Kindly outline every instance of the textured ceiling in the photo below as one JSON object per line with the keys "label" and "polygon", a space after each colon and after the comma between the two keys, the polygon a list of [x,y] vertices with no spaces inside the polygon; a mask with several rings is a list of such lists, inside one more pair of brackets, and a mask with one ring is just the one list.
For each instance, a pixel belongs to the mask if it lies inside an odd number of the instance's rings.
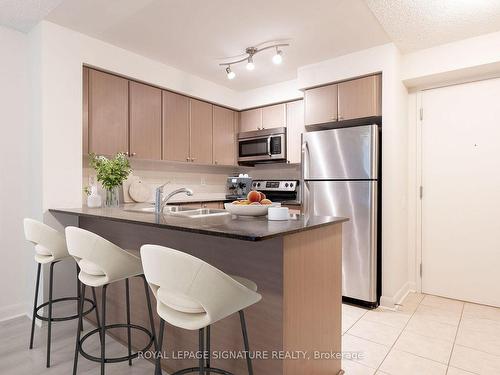
{"label": "textured ceiling", "polygon": [[[246,90],[296,78],[298,67],[389,42],[387,35],[363,0],[162,0],[67,0],[49,14],[48,20],[178,68],[236,90]],[[277,39],[290,39],[291,46],[285,49],[282,66],[274,66],[271,61],[273,50],[265,51],[253,58],[257,68],[252,72],[246,71],[244,64],[232,67],[237,76],[233,81],[228,80],[223,68],[218,66],[222,58],[241,54],[246,47]]]}
{"label": "textured ceiling", "polygon": [[0,0],[0,25],[11,27],[20,31],[27,32],[42,19],[53,9],[60,4],[64,0]]}
{"label": "textured ceiling", "polygon": [[365,0],[368,5],[394,43],[398,46],[403,53],[417,50],[476,36],[500,30],[500,0]]}

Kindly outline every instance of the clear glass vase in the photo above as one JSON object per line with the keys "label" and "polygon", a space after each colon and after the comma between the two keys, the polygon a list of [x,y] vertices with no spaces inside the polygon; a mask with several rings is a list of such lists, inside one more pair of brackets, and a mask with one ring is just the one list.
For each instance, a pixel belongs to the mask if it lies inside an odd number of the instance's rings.
{"label": "clear glass vase", "polygon": [[105,207],[118,207],[119,203],[119,187],[114,187],[110,189],[106,189]]}

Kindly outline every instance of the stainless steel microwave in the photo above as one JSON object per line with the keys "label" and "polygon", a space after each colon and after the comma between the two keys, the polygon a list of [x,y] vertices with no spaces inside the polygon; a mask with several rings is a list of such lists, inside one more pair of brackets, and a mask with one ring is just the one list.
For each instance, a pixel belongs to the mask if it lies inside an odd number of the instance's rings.
{"label": "stainless steel microwave", "polygon": [[244,163],[254,163],[278,161],[282,161],[286,160],[286,128],[280,127],[281,128],[265,129],[256,131],[244,132],[238,134],[238,162]]}

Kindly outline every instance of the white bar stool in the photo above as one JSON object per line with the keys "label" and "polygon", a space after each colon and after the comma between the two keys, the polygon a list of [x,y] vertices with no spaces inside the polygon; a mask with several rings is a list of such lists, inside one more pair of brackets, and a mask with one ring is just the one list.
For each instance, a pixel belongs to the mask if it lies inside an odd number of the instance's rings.
{"label": "white bar stool", "polygon": [[[101,364],[101,375],[105,374],[105,364],[127,361],[132,365],[132,359],[138,357],[138,352],[132,353],[131,344],[131,329],[142,331],[149,337],[149,343],[139,351],[147,351],[154,344],[157,349],[154,323],[148,285],[144,276],[140,258],[131,254],[103,238],[91,232],[75,227],[66,227],[66,238],[69,254],[75,258],[80,268],[79,279],[82,286],[81,296],[85,296],[85,286],[96,287],[102,287],[101,321],[97,320],[98,327],[81,337],[82,316],[83,304],[80,305],[79,314],[79,326],[77,333],[73,371],[73,375],[76,375],[79,353],[87,359]],[[150,331],[142,326],[135,325],[130,323],[129,278],[140,276],[143,280],[149,313],[150,325]],[[106,293],[108,285],[125,279],[126,295],[127,323],[106,325]],[[106,358],[105,353],[105,341],[106,329],[127,328],[128,344],[128,355],[120,357],[114,357]],[[83,343],[92,335],[98,333],[100,334],[101,352],[101,357],[93,356],[85,352],[82,347]]]}
{"label": "white bar stool", "polygon": [[[76,278],[77,282],[77,297],[68,297],[53,299],[53,273],[54,265],[70,256],[67,249],[65,240],[63,235],[49,226],[41,222],[28,218],[24,218],[24,226],[25,238],[35,246],[35,260],[37,263],[37,271],[35,292],[32,317],[29,349],[33,349],[35,318],[47,322],[47,343],[46,368],[50,367],[51,335],[52,322],[72,320],[78,318],[78,314],[69,316],[57,317],[52,317],[53,304],[65,301],[75,301],[79,306],[80,297],[79,293],[80,289],[78,278]],[[48,301],[37,306],[40,281],[41,267],[44,264],[50,264],[49,281],[49,294]],[[84,299],[91,304],[90,308],[83,312],[83,316],[89,314],[96,306],[94,293],[94,301],[88,299]],[[39,310],[47,306],[48,308],[48,317],[40,316]],[[79,271],[77,264],[77,275]]]}
{"label": "white bar stool", "polygon": [[[197,372],[201,375],[213,373],[226,374],[232,374],[230,372],[210,366],[210,325],[237,312],[239,313],[247,362],[248,374],[253,375],[247,331],[243,309],[257,303],[262,297],[256,291],[258,286],[253,282],[243,278],[228,275],[207,263],[191,255],[165,247],[154,245],[143,245],[141,249],[141,255],[145,276],[157,300],[157,312],[160,317],[160,327],[158,341],[158,353],[161,353],[165,321],[174,326],[185,329],[199,331],[199,353],[209,352],[206,362],[201,354],[198,366],[177,371],[170,375],[177,375]],[[161,356],[157,356],[156,365],[156,374],[161,374]]]}

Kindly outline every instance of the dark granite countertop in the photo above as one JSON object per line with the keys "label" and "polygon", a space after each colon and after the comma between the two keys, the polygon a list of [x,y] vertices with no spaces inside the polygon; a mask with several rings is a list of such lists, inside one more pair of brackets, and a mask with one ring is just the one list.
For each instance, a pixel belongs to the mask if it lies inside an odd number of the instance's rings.
{"label": "dark granite countertop", "polygon": [[69,209],[50,209],[49,211],[55,214],[59,213],[137,224],[202,234],[225,237],[249,241],[259,241],[325,226],[346,222],[348,218],[324,216],[316,216],[308,217],[301,215],[291,214],[289,221],[268,221],[266,216],[252,217],[225,215],[209,217],[189,218],[166,214],[162,215],[146,212],[127,211],[123,205],[117,208],[90,208],[86,207]]}

